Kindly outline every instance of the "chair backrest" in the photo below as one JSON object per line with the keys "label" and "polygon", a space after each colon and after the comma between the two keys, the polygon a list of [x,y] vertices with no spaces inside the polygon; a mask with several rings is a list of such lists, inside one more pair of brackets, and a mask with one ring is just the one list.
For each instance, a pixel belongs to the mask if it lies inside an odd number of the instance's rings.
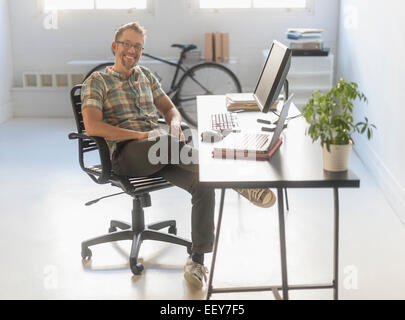
{"label": "chair backrest", "polygon": [[[71,101],[77,128],[77,132],[80,134],[86,134],[81,107],[82,107],[81,98],[81,92],[82,84],[79,84],[74,86],[71,90]],[[83,142],[83,152],[93,151],[94,150],[98,149],[98,147],[95,141],[90,140],[86,140],[84,141]]]}
{"label": "chair backrest", "polygon": [[[70,92],[71,102],[77,128],[77,134],[72,134],[71,137],[78,139],[79,153],[79,162],[82,169],[97,183],[108,183],[111,176],[111,164],[108,147],[104,139],[99,137],[87,137],[84,124],[81,107],[82,106],[81,99],[81,91],[82,85],[80,84],[73,87]],[[91,151],[97,151],[99,154],[100,164],[88,166],[84,164],[84,154]]]}
{"label": "chair backrest", "polygon": [[91,69],[85,76],[83,80],[83,83],[93,72],[98,71],[104,71],[107,66],[111,66],[114,65],[114,61],[108,61],[104,63],[102,63],[100,64]]}
{"label": "chair backrest", "polygon": [[79,133],[85,133],[85,129],[83,119],[81,108],[82,105],[81,100],[81,92],[82,84],[79,84],[74,86],[71,90],[71,100],[74,116],[76,121],[77,131]]}

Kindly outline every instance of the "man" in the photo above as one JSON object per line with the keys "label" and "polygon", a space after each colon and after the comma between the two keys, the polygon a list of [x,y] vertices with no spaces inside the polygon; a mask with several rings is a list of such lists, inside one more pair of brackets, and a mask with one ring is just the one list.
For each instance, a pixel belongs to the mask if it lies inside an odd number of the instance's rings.
{"label": "man", "polygon": [[[206,281],[208,272],[204,264],[204,254],[212,251],[214,239],[214,218],[215,196],[214,189],[199,184],[198,164],[189,161],[185,162],[178,154],[170,154],[175,150],[182,154],[194,154],[198,152],[186,143],[180,124],[182,119],[178,111],[170,99],[164,92],[159,83],[149,70],[137,64],[144,50],[145,29],[135,22],[124,25],[117,29],[112,46],[115,57],[115,65],[106,68],[105,73],[95,72],[84,83],[82,89],[82,112],[87,135],[104,137],[109,147],[114,172],[121,175],[134,176],[150,175],[156,173],[175,185],[184,189],[192,195],[192,212],[191,216],[192,238],[192,253],[185,266],[185,279],[194,285],[201,288]],[[275,195],[269,189],[238,189],[237,191],[256,205],[263,207],[269,207],[275,203]],[[168,163],[157,163],[151,159],[151,149],[157,141],[168,143]],[[166,122],[170,127],[169,134],[160,132],[158,124],[158,110],[164,117]],[[174,144],[178,148],[170,148]]]}

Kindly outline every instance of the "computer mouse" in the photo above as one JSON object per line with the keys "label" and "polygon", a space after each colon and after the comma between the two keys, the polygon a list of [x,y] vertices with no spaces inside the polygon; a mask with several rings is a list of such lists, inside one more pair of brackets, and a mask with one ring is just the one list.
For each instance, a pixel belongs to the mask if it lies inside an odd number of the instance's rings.
{"label": "computer mouse", "polygon": [[223,135],[219,132],[214,130],[206,130],[201,133],[201,141],[204,142],[212,143],[220,141],[223,139]]}

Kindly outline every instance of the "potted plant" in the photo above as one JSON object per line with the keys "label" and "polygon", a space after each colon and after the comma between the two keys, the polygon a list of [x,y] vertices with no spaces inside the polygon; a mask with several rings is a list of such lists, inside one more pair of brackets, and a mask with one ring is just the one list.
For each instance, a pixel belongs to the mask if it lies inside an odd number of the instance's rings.
{"label": "potted plant", "polygon": [[330,171],[344,171],[348,169],[349,158],[353,143],[352,135],[356,132],[362,134],[366,133],[369,140],[371,139],[375,125],[370,123],[366,116],[363,121],[355,123],[353,116],[354,101],[357,99],[366,103],[367,99],[365,95],[358,90],[358,85],[353,82],[347,82],[342,78],[338,84],[334,87],[326,94],[322,94],[318,91],[314,92],[311,98],[303,109],[303,116],[309,124],[307,134],[311,136],[313,142],[320,140],[323,150],[323,165],[325,170]]}

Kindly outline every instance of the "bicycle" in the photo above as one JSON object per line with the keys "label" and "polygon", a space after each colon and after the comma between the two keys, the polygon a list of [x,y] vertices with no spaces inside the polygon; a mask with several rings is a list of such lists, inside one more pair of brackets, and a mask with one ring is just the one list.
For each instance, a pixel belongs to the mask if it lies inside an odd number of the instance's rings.
{"label": "bicycle", "polygon": [[[184,61],[186,57],[186,53],[198,47],[193,44],[172,44],[171,47],[175,47],[181,49],[180,55],[177,62],[173,62],[144,52],[143,55],[151,59],[159,61],[176,68],[171,83],[170,88],[166,93],[171,99],[176,106],[186,122],[190,125],[197,126],[196,96],[201,95],[217,95],[229,93],[242,92],[239,80],[235,74],[227,67],[218,63],[212,62],[201,62],[190,67],[184,66]],[[93,72],[103,70],[106,66],[110,66],[115,63],[112,61],[100,64],[95,67],[88,72],[83,81]],[[183,73],[179,78],[180,70]]]}

